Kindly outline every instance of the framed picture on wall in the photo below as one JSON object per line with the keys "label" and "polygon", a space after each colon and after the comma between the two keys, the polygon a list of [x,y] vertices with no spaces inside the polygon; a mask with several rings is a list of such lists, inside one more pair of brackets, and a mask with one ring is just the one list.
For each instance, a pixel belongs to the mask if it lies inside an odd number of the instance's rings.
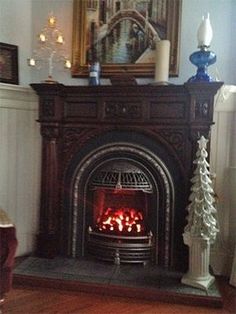
{"label": "framed picture on wall", "polygon": [[19,84],[18,69],[18,48],[17,46],[5,43],[0,43],[0,82],[4,83],[15,84]]}
{"label": "framed picture on wall", "polygon": [[155,40],[169,39],[171,43],[170,54],[170,76],[177,76],[179,67],[179,46],[180,34],[181,0],[83,0],[74,0],[73,24],[72,77],[82,77],[88,75],[88,64],[93,61],[100,61],[102,68],[102,77],[109,77],[118,74],[127,73],[135,77],[150,77],[154,76],[155,46]]}

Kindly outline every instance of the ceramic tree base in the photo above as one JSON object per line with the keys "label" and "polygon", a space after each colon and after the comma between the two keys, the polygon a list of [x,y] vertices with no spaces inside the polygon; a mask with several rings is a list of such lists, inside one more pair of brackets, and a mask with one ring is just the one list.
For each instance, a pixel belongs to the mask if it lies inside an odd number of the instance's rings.
{"label": "ceramic tree base", "polygon": [[209,265],[210,247],[210,243],[209,238],[193,237],[187,232],[183,236],[184,242],[189,248],[189,269],[187,273],[183,276],[181,282],[184,284],[205,290],[207,290],[214,281],[216,279],[209,272]]}
{"label": "ceramic tree base", "polygon": [[208,275],[208,276],[204,278],[196,277],[192,277],[191,274],[186,273],[183,277],[182,276],[181,282],[186,285],[190,286],[204,290],[208,290],[208,288],[212,285],[215,280],[215,277],[211,275]]}

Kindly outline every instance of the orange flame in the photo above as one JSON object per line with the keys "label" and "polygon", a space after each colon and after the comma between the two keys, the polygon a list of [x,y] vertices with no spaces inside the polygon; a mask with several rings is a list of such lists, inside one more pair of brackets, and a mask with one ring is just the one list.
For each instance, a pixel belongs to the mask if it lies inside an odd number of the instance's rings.
{"label": "orange flame", "polygon": [[145,231],[145,227],[143,213],[139,210],[132,208],[120,208],[116,209],[110,207],[103,211],[103,212],[97,219],[96,225],[97,229],[103,232],[112,233],[112,234],[116,233],[120,234],[120,233],[132,235],[139,234],[143,234]]}

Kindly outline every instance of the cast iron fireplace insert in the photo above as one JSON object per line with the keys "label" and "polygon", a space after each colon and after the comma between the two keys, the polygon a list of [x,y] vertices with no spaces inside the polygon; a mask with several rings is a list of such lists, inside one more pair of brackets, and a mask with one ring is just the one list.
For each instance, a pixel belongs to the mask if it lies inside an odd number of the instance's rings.
{"label": "cast iron fireplace insert", "polygon": [[40,222],[37,246],[37,255],[47,257],[59,255],[77,258],[88,256],[113,262],[144,263],[149,262],[171,269],[186,269],[187,253],[182,238],[183,229],[186,224],[186,206],[188,202],[189,190],[193,167],[193,160],[196,150],[196,142],[200,135],[208,136],[213,120],[213,108],[214,96],[222,84],[218,82],[210,83],[203,83],[187,83],[183,85],[155,86],[148,85],[130,86],[66,86],[62,84],[31,84],[39,96],[39,120],[42,138],[42,170]]}
{"label": "cast iron fireplace insert", "polygon": [[144,172],[126,160],[113,160],[103,166],[92,176],[88,193],[92,195],[90,200],[92,203],[92,215],[91,223],[88,230],[88,250],[90,254],[102,260],[109,261],[114,261],[115,265],[122,262],[131,263],[145,263],[152,260],[154,245],[154,240],[149,221],[150,202],[148,197],[153,191],[152,184]]}

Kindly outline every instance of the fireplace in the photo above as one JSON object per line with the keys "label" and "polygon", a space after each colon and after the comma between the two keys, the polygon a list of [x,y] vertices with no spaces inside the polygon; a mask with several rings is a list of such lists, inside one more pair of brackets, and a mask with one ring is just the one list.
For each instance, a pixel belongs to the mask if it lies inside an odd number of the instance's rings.
{"label": "fireplace", "polygon": [[190,83],[180,86],[110,86],[65,86],[61,84],[31,84],[40,96],[39,107],[39,119],[43,141],[40,225],[37,246],[37,255],[49,257],[61,255],[79,259],[85,257],[117,263],[150,263],[168,268],[177,269],[185,268],[187,255],[182,239],[189,193],[189,181],[192,175],[192,163],[195,155],[196,141],[200,135],[208,136],[212,121],[214,95],[222,83]]}

